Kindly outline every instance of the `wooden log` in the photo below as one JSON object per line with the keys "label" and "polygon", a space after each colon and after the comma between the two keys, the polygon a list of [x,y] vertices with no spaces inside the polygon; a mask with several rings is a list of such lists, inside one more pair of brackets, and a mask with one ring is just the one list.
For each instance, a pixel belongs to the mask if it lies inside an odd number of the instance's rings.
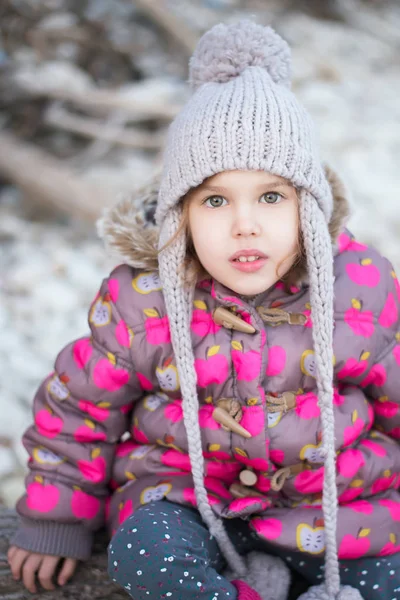
{"label": "wooden log", "polygon": [[88,89],[84,91],[79,91],[53,87],[45,88],[39,86],[30,81],[28,82],[18,78],[14,83],[19,90],[35,97],[46,97],[55,100],[67,101],[84,110],[96,114],[107,114],[117,111],[122,111],[128,116],[130,121],[140,121],[153,119],[168,122],[175,118],[175,117],[181,109],[181,105],[175,104],[161,104],[157,102],[146,102],[134,100],[129,94],[124,94],[123,92],[97,89]]}
{"label": "wooden log", "polygon": [[111,205],[113,201],[113,195],[101,188],[83,180],[80,176],[60,161],[34,146],[21,141],[11,134],[0,132],[0,174],[19,188],[36,203],[54,208],[72,216],[93,222],[99,217],[103,209]]}
{"label": "wooden log", "polygon": [[192,54],[197,41],[197,36],[184,22],[171,12],[168,9],[164,0],[134,0],[135,5],[145,14],[169,34],[183,49],[188,56]]}
{"label": "wooden log", "polygon": [[110,145],[120,145],[125,147],[146,150],[154,150],[158,151],[162,147],[164,139],[160,134],[153,132],[138,131],[132,128],[127,128],[116,126],[111,126],[99,120],[74,115],[58,106],[53,105],[44,113],[44,122],[48,125],[86,137],[105,141],[110,143]]}

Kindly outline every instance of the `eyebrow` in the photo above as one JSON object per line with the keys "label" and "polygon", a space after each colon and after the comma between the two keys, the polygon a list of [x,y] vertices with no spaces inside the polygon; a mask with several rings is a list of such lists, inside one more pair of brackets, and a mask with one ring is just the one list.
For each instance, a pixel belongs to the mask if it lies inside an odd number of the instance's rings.
{"label": "eyebrow", "polygon": [[[275,188],[280,187],[293,187],[293,185],[288,182],[283,182],[276,180],[277,181],[272,181],[268,183],[259,184],[257,187],[257,191],[263,189],[263,190]],[[223,187],[217,186],[204,185],[202,188],[203,191],[206,190],[218,193],[230,193],[232,190]]]}

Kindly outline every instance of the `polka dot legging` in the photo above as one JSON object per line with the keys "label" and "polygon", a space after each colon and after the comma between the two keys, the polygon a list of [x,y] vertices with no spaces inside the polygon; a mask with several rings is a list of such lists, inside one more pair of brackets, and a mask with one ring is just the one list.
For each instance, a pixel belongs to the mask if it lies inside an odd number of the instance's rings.
{"label": "polka dot legging", "polygon": [[[239,600],[236,588],[219,573],[227,566],[216,542],[196,509],[163,500],[147,504],[139,509],[125,521],[113,537],[108,549],[110,577],[125,589],[134,600],[152,600],[168,598],[172,600]],[[400,553],[388,557],[370,558],[340,562],[341,583],[357,587],[365,600],[400,600]],[[224,521],[228,533],[239,553],[243,555],[252,550],[263,551],[280,556],[292,570],[293,582],[289,600],[294,600],[307,586],[321,583],[324,575],[324,561],[320,558],[306,557],[301,553],[284,551],[261,540],[256,533],[249,529],[247,522],[241,518]]]}

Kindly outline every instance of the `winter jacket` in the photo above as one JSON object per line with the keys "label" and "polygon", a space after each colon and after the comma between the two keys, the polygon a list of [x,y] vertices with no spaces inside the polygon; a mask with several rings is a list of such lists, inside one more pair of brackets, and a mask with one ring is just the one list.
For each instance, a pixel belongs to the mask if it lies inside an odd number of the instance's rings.
{"label": "winter jacket", "polygon": [[[30,457],[25,494],[16,505],[23,522],[12,543],[29,550],[84,559],[90,555],[93,532],[106,523],[110,535],[141,505],[164,498],[185,505],[196,505],[184,424],[179,382],[160,281],[154,266],[156,259],[140,237],[140,228],[132,231],[132,209],[113,211],[107,230],[126,258],[104,281],[89,311],[90,335],[68,344],[57,357],[54,371],[43,382],[34,399],[34,424],[25,432],[24,443]],[[324,469],[321,453],[321,427],[316,385],[309,290],[306,277],[288,290],[281,282],[249,302],[211,279],[204,279],[196,286],[191,331],[198,380],[199,418],[203,445],[205,483],[213,510],[223,518],[243,517],[261,537],[282,547],[316,556],[324,553],[324,524],[321,503]],[[334,250],[335,295],[334,306],[334,404],[339,504],[337,539],[340,559],[387,555],[400,550],[400,410],[400,374],[399,285],[390,262],[370,247],[356,241],[341,221],[347,205],[338,182],[332,179],[336,205],[330,228]]]}

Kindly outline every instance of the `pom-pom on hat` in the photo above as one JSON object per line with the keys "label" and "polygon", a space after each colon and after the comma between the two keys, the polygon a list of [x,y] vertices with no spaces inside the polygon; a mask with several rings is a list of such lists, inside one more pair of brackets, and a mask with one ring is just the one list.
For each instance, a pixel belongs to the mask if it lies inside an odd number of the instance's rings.
{"label": "pom-pom on hat", "polygon": [[290,88],[291,82],[291,52],[287,43],[269,27],[261,27],[249,21],[243,21],[234,26],[229,26],[221,24],[215,26],[201,38],[189,63],[191,85],[195,89],[208,82],[224,83],[238,76],[249,67],[261,67],[267,72],[275,83]]}
{"label": "pom-pom on hat", "polygon": [[[232,570],[239,576],[246,576],[247,565],[234,548],[221,520],[217,518],[209,503],[204,483],[204,461],[198,415],[197,381],[190,331],[194,286],[186,285],[182,276],[186,253],[186,233],[177,234],[182,214],[182,199],[186,193],[212,175],[228,170],[262,170],[287,179],[298,189],[300,221],[307,261],[313,328],[313,339],[317,371],[316,376],[320,409],[324,462],[323,508],[325,528],[326,552],[325,584],[309,589],[304,598],[320,600],[360,600],[358,590],[340,585],[336,540],[337,500],[334,433],[333,388],[333,258],[328,225],[332,212],[332,195],[320,158],[311,117],[290,90],[290,51],[286,42],[271,29],[246,20],[232,25],[216,25],[201,38],[190,62],[190,80],[195,92],[169,128],[155,219],[160,227],[159,248],[159,269],[170,327],[172,343],[181,386],[184,425],[187,432],[189,453],[198,509],[203,519],[216,539]],[[172,237],[173,242],[164,248]]]}

